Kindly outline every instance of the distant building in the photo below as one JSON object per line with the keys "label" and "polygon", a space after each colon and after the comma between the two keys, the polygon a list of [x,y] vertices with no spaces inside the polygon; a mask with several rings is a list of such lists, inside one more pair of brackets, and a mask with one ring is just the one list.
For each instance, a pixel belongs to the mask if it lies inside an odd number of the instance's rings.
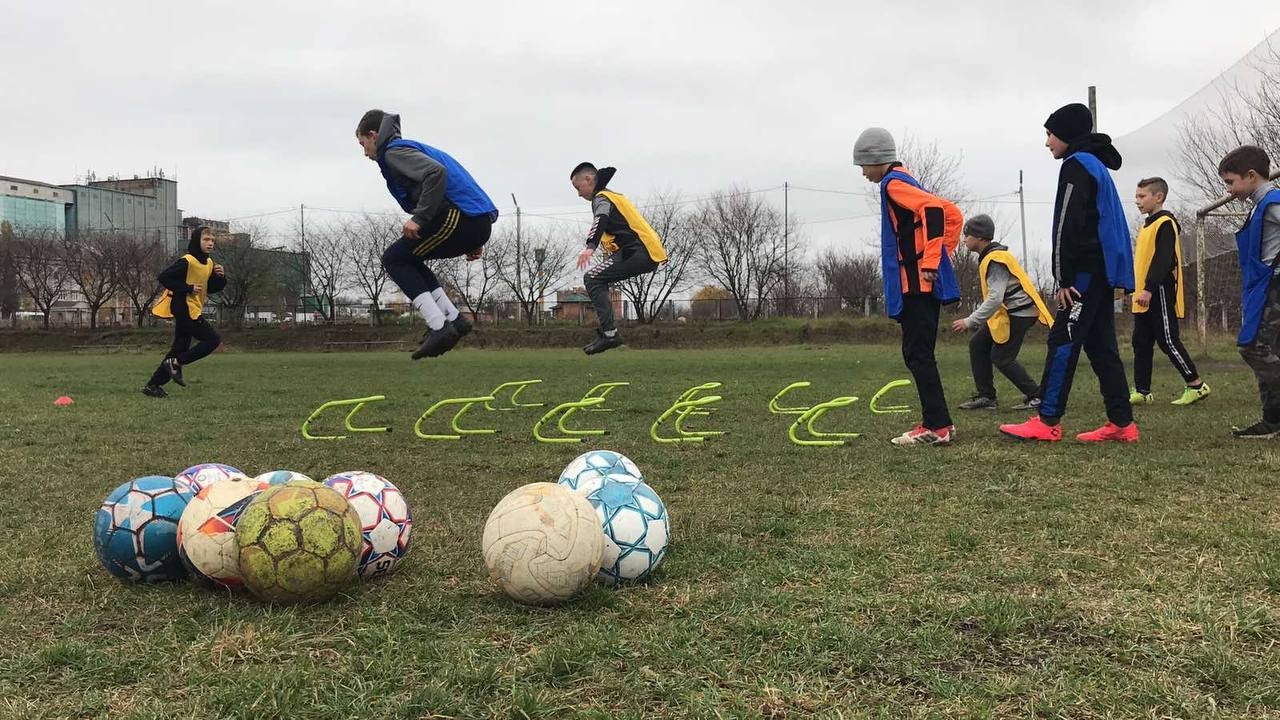
{"label": "distant building", "polygon": [[61,188],[74,194],[74,200],[66,210],[66,227],[69,232],[104,230],[125,231],[161,240],[169,252],[177,254],[185,248],[186,240],[183,236],[182,213],[177,204],[177,181],[160,176],[156,177],[125,179],[111,178],[102,181],[90,180],[85,184],[62,185]]}
{"label": "distant building", "polygon": [[58,186],[37,181],[27,180],[0,175],[0,222],[7,222],[14,228],[28,227],[52,229],[61,232],[65,230],[68,207],[75,203],[74,193]]}

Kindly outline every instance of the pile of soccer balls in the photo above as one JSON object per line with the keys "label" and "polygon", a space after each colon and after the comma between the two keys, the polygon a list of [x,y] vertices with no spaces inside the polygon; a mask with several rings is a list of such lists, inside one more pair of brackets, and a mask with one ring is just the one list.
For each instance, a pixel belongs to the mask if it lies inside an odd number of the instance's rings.
{"label": "pile of soccer balls", "polygon": [[202,464],[187,469],[173,477],[147,476],[124,483],[106,497],[95,517],[94,542],[98,558],[110,574],[132,581],[176,580],[192,576],[207,586],[232,589],[244,586],[266,602],[320,602],[338,593],[358,576],[367,579],[390,572],[409,549],[413,517],[401,492],[391,482],[375,474],[360,471],[335,474],[321,483],[293,471],[273,471],[251,478],[235,468],[219,464]]}
{"label": "pile of soccer balls", "polygon": [[482,543],[484,561],[492,579],[511,598],[530,605],[554,605],[571,599],[595,579],[610,585],[646,580],[665,556],[671,535],[666,507],[632,460],[614,451],[598,450],[580,455],[563,470],[557,483],[531,483],[515,490],[502,499],[492,511],[485,526]]}

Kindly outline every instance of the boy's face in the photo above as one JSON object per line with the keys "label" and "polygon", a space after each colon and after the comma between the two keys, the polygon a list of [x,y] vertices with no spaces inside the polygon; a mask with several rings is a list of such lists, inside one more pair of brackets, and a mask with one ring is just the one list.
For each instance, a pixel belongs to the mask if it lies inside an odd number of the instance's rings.
{"label": "boy's face", "polygon": [[861,168],[864,178],[869,182],[877,184],[881,182],[888,171],[888,165],[862,165]]}
{"label": "boy's face", "polygon": [[1154,191],[1152,188],[1139,186],[1136,191],[1135,196],[1135,200],[1137,207],[1142,214],[1149,215],[1159,211],[1162,207],[1165,200],[1164,194]]}
{"label": "boy's face", "polygon": [[1244,176],[1230,171],[1219,174],[1226,187],[1227,192],[1235,198],[1239,200],[1247,199],[1264,182],[1255,170],[1249,170]]}
{"label": "boy's face", "polygon": [[979,252],[989,241],[978,237],[967,234],[963,236],[963,240],[966,247],[970,252]]}
{"label": "boy's face", "polygon": [[1046,131],[1047,137],[1045,145],[1050,151],[1055,160],[1064,157],[1068,148],[1068,144],[1059,138],[1051,132]]}
{"label": "boy's face", "polygon": [[378,131],[371,131],[365,135],[357,135],[357,139],[363,150],[363,154],[369,159],[373,161],[377,161],[377,154],[376,149],[378,138]]}
{"label": "boy's face", "polygon": [[215,243],[213,231],[207,229],[202,232],[200,239],[200,246],[203,253],[207,254],[211,253],[214,248]]}
{"label": "boy's face", "polygon": [[571,177],[571,183],[581,198],[590,200],[594,195],[596,180],[596,174],[589,172],[583,172]]}

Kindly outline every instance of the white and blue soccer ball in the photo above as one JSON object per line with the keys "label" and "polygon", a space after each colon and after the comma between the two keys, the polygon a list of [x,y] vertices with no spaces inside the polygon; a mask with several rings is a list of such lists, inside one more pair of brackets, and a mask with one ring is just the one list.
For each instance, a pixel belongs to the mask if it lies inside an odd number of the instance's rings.
{"label": "white and blue soccer ball", "polygon": [[[604,550],[598,579],[610,586],[647,579],[665,556],[669,545],[670,531],[668,515],[664,504],[652,487],[636,477],[623,473],[611,473],[592,477],[580,483],[576,491],[588,498],[601,523],[604,536]],[[563,477],[561,485],[571,485]]]}
{"label": "white and blue soccer ball", "polygon": [[285,484],[289,482],[299,480],[311,482],[317,482],[310,477],[302,473],[289,470],[275,470],[260,474],[254,478],[254,480],[267,483],[272,486]]}
{"label": "white and blue soccer ball", "polygon": [[242,472],[238,469],[228,465],[216,463],[204,463],[187,468],[173,478],[178,485],[184,485],[189,489],[192,496],[197,495],[202,490],[210,485],[235,476],[243,476]]}
{"label": "white and blue soccer ball", "polygon": [[178,547],[178,523],[192,496],[187,485],[169,477],[145,476],[122,484],[106,497],[96,514],[94,525],[94,545],[97,556],[106,570],[114,576],[128,580],[150,582],[186,578],[187,571],[180,558]]}
{"label": "white and blue soccer ball", "polygon": [[630,476],[640,481],[644,479],[639,467],[628,457],[618,452],[607,450],[592,450],[577,457],[567,465],[561,474],[558,481],[576,491],[596,487],[603,476],[617,474]]}

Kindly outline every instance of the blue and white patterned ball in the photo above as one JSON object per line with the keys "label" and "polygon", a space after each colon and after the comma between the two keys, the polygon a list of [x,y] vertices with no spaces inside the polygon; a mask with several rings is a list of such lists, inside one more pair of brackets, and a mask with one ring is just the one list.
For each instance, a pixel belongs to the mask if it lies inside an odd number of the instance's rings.
{"label": "blue and white patterned ball", "polygon": [[[649,576],[666,555],[670,537],[669,519],[665,506],[656,492],[645,482],[622,472],[597,476],[582,482],[576,490],[589,500],[601,522],[605,541],[599,580],[609,585],[644,580]],[[571,484],[563,479],[559,482],[565,486]]]}
{"label": "blue and white patterned ball", "polygon": [[224,464],[214,463],[207,463],[193,466],[184,470],[173,479],[180,485],[185,485],[190,491],[193,496],[209,485],[243,473],[238,469]]}
{"label": "blue and white patterned ball", "polygon": [[567,485],[575,491],[596,483],[602,476],[613,474],[627,475],[643,482],[643,476],[639,468],[631,459],[620,453],[608,450],[592,450],[577,457],[567,465],[559,477],[558,482]]}
{"label": "blue and white patterned ball", "polygon": [[159,581],[186,578],[188,573],[179,556],[177,527],[181,516],[192,496],[186,484],[169,477],[147,476],[124,483],[107,496],[95,516],[94,533],[95,551],[104,568],[113,575],[131,581]]}
{"label": "blue and white patterned ball", "polygon": [[253,479],[266,482],[270,485],[282,485],[295,480],[303,480],[313,482],[317,482],[310,477],[302,473],[288,470],[275,470],[260,474]]}

